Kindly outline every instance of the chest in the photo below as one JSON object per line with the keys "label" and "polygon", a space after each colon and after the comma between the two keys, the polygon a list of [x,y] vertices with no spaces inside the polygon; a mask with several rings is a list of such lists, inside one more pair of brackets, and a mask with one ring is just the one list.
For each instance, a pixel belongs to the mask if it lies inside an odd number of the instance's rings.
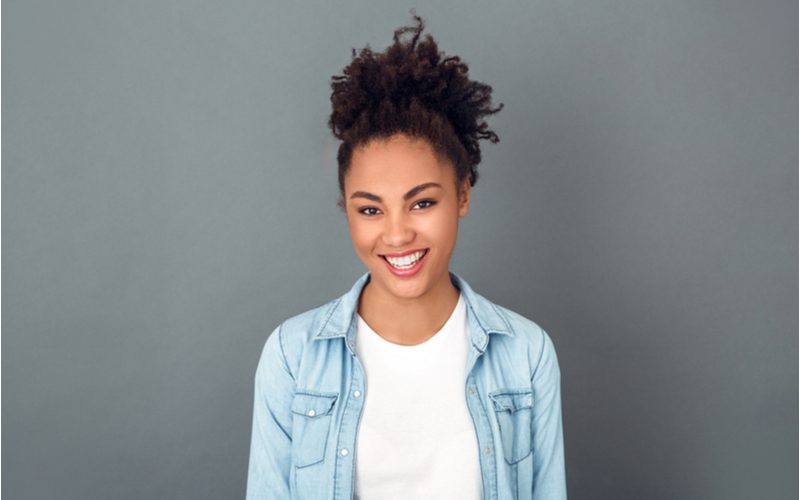
{"label": "chest", "polygon": [[424,363],[409,370],[413,364],[387,366],[374,358],[363,358],[355,354],[342,342],[327,342],[325,352],[307,354],[296,380],[298,392],[293,403],[292,437],[293,483],[300,498],[318,498],[315,494],[325,492],[320,498],[351,498],[355,491],[359,458],[381,464],[380,450],[406,447],[406,460],[413,456],[419,461],[435,457],[435,448],[414,454],[412,437],[456,441],[463,449],[457,454],[477,468],[484,492],[502,490],[501,485],[529,480],[515,471],[530,458],[533,396],[530,381],[531,366],[523,349],[497,342],[482,352],[466,342],[461,353],[454,353],[443,363]]}

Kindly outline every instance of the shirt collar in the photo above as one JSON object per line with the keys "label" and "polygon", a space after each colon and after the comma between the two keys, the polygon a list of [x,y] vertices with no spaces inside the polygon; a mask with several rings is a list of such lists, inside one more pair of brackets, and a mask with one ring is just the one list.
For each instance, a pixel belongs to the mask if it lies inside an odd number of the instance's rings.
{"label": "shirt collar", "polygon": [[[449,272],[451,282],[460,290],[466,306],[472,341],[476,348],[481,352],[485,350],[490,334],[501,334],[513,336],[513,332],[505,318],[499,312],[496,305],[473,290],[465,280],[455,273]],[[358,301],[362,290],[370,278],[370,273],[366,272],[354,283],[350,290],[340,297],[334,300],[319,328],[314,336],[314,340],[345,337],[349,349],[354,355],[355,351],[356,314]]]}

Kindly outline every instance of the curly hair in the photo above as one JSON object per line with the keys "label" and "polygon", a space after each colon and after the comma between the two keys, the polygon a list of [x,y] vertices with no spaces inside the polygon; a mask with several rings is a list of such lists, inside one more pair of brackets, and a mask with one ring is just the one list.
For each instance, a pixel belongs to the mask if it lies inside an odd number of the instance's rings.
{"label": "curly hair", "polygon": [[[468,79],[468,66],[457,56],[445,57],[430,34],[419,40],[425,23],[412,9],[411,13],[417,25],[398,28],[394,33],[394,43],[378,54],[373,52],[368,45],[358,53],[352,48],[353,61],[343,70],[343,75],[332,75],[332,111],[328,123],[335,137],[341,140],[337,157],[339,172],[338,177],[341,196],[338,205],[343,208],[344,180],[350,166],[353,151],[375,139],[386,139],[397,133],[403,133],[411,137],[427,139],[439,159],[447,159],[453,165],[459,194],[466,178],[473,187],[478,179],[477,166],[482,159],[478,139],[487,139],[493,143],[500,142],[497,134],[490,129],[482,118],[500,111],[504,107],[501,102],[497,108],[490,107],[492,86]],[[401,41],[403,33],[414,33],[410,42]]]}

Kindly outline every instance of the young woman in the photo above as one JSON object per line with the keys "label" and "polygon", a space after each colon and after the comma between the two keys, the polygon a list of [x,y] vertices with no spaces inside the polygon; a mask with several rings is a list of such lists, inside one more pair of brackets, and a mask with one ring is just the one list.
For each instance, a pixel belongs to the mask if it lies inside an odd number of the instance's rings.
{"label": "young woman", "polygon": [[[286,320],[268,336],[255,374],[255,396],[247,491],[247,499],[385,500],[390,499],[520,499],[555,500],[566,499],[560,395],[560,372],[553,344],[547,334],[532,321],[481,296],[449,268],[460,219],[466,215],[481,156],[477,139],[499,140],[481,119],[503,108],[490,108],[491,86],[467,79],[467,66],[457,57],[443,57],[430,34],[420,41],[423,20],[415,15],[416,25],[396,30],[393,44],[380,54],[365,47],[340,76],[333,77],[331,129],[342,142],[338,153],[340,204],[346,215],[354,248],[367,270],[342,297]],[[407,32],[414,34],[410,42],[400,39]]]}

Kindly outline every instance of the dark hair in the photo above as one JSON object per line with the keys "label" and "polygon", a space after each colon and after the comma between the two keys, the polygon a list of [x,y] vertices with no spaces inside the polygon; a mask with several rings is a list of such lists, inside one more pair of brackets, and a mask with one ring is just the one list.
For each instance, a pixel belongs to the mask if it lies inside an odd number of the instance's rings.
{"label": "dark hair", "polygon": [[[402,27],[394,31],[394,43],[380,53],[373,52],[368,45],[356,56],[356,48],[351,49],[353,60],[343,71],[343,75],[333,75],[331,100],[333,109],[328,124],[336,138],[341,140],[337,156],[339,172],[338,177],[341,196],[339,206],[344,208],[344,178],[349,169],[353,151],[375,139],[386,139],[397,133],[404,133],[412,137],[426,139],[440,158],[446,158],[454,165],[458,191],[467,177],[472,187],[478,179],[477,166],[482,159],[478,139],[487,139],[494,143],[500,142],[497,134],[489,129],[483,117],[501,111],[503,103],[493,110],[490,106],[492,89],[489,85],[468,79],[468,66],[457,56],[445,57],[429,33],[418,43],[425,22],[412,9],[411,13],[416,21],[416,26]],[[401,42],[401,35],[408,32],[414,34],[410,42]]]}

